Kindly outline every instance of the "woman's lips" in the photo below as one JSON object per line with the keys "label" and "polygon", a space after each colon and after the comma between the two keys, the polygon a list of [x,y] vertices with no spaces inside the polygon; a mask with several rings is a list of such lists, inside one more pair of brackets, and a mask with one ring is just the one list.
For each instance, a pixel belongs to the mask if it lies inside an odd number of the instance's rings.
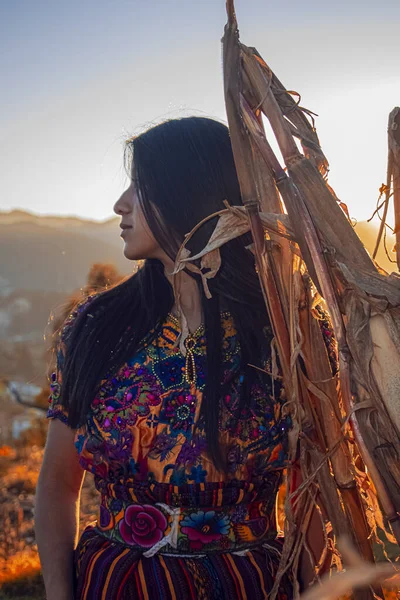
{"label": "woman's lips", "polygon": [[126,227],[128,228],[124,228],[121,232],[120,236],[123,237],[124,237],[124,236],[126,233],[127,232],[131,229],[133,228],[131,227]]}

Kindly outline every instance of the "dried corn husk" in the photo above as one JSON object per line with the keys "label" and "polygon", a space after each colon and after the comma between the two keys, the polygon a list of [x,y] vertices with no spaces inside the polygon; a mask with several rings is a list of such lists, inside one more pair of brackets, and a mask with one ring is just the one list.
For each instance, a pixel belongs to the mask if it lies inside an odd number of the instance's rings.
{"label": "dried corn husk", "polygon": [[[289,468],[286,504],[285,543],[280,567],[271,598],[276,596],[280,576],[290,568],[296,573],[311,513],[317,505],[331,525],[335,536],[352,531],[353,542],[365,560],[373,560],[372,539],[377,522],[384,523],[381,518],[374,519],[367,502],[377,512],[376,494],[395,535],[400,541],[400,491],[398,407],[400,316],[400,277],[387,275],[369,256],[353,229],[345,205],[340,202],[326,181],[328,162],[320,147],[311,114],[296,103],[293,92],[287,91],[255,49],[240,44],[233,0],[227,0],[228,21],[223,38],[225,100],[233,150],[244,208],[230,207],[220,213],[217,227],[206,248],[196,256],[190,256],[185,246],[193,231],[187,237],[179,254],[175,271],[177,278],[184,267],[201,273],[206,263],[214,276],[219,267],[218,247],[248,229],[252,232],[258,272],[279,353],[287,399],[286,409],[291,411],[294,425],[290,437],[290,459],[293,463],[299,454],[302,483],[298,486],[296,468]],[[340,363],[339,375],[333,377],[319,328],[313,316],[315,301],[325,302],[330,312],[338,344]],[[261,113],[269,120],[285,162],[285,168],[279,163],[265,135]],[[358,598],[372,598],[372,591],[355,593]],[[294,137],[300,140],[303,152],[299,151]],[[316,557],[316,569],[323,562],[321,557]],[[203,280],[207,293],[207,276]]]}
{"label": "dried corn husk", "polygon": [[391,112],[389,116],[388,127],[388,161],[386,183],[382,185],[380,190],[381,194],[380,197],[385,194],[384,209],[373,257],[376,257],[383,234],[387,225],[386,221],[387,219],[390,197],[393,196],[394,202],[394,221],[395,223],[394,232],[396,239],[395,249],[398,269],[400,269],[400,108],[396,107]]}

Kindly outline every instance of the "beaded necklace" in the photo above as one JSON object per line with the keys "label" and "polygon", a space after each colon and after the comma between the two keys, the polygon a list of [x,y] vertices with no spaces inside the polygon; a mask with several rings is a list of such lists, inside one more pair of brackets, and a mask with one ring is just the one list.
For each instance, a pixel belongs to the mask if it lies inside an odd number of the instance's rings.
{"label": "beaded necklace", "polygon": [[195,341],[191,335],[189,335],[184,342],[186,350],[185,372],[184,377],[187,383],[190,385],[195,384],[197,375],[196,368],[193,351],[195,345]]}
{"label": "beaded necklace", "polygon": [[[190,385],[195,384],[197,376],[196,367],[194,356],[194,350],[196,343],[196,341],[200,333],[202,333],[204,329],[204,325],[202,323],[196,330],[188,335],[185,340],[184,343],[186,350],[185,370],[184,377],[185,381]],[[180,327],[179,320],[170,312],[168,316],[179,331]]]}

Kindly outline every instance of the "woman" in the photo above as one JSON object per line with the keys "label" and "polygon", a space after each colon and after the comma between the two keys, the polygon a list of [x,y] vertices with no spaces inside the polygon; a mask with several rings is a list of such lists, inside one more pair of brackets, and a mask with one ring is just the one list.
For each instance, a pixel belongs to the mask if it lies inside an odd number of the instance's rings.
{"label": "woman", "polygon": [[[242,203],[227,127],[213,120],[193,117],[165,122],[126,143],[132,182],[113,207],[120,217],[125,256],[132,260],[145,259],[141,269],[122,283],[89,299],[66,320],[61,336],[49,410],[50,425],[36,501],[36,531],[48,600],[95,599],[264,599],[272,588],[281,549],[275,517],[275,501],[287,458],[287,434],[291,421],[283,409],[284,394],[280,380],[271,378],[271,331],[247,235],[226,243],[221,249],[222,265],[217,275],[208,281],[212,299],[206,299],[200,277],[187,270],[180,275],[178,304],[174,296],[171,275],[178,250],[188,232],[209,215],[224,208],[224,199],[237,206]],[[97,523],[87,526],[76,547],[79,496],[85,470],[93,473],[101,499]],[[201,226],[188,245],[193,255],[205,246],[215,225],[214,219]],[[291,583],[284,577],[278,597],[291,598]],[[187,320],[189,333],[183,341],[178,306]]]}

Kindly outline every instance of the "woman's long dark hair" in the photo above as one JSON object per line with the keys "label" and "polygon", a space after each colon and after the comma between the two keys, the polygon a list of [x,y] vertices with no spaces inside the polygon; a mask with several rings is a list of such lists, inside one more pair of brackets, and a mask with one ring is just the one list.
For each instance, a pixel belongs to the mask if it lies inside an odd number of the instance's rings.
{"label": "woman's long dark hair", "polygon": [[[204,218],[224,207],[223,200],[235,205],[242,204],[228,128],[219,122],[207,118],[192,117],[165,121],[126,143],[126,154],[131,176],[135,181],[144,214],[155,239],[172,259],[187,233]],[[68,336],[62,375],[62,403],[69,411],[68,424],[74,428],[83,425],[101,381],[132,357],[142,340],[166,318],[174,303],[173,291],[158,260],[148,259],[138,272],[117,286],[98,294],[78,317]],[[248,403],[248,385],[257,375],[257,371],[248,364],[260,365],[260,355],[267,342],[263,329],[269,325],[252,253],[246,247],[252,242],[248,234],[227,243],[221,248],[222,265],[217,276],[208,282],[213,299],[206,300],[200,280],[198,284],[202,299],[207,349],[207,376],[202,407],[209,455],[218,469],[224,469],[225,462],[218,440],[218,424],[221,392],[221,355],[222,333],[220,315],[221,310],[228,310],[233,316],[241,349],[241,372],[242,376],[241,408]],[[189,248],[194,254],[205,246],[215,226],[214,219],[200,228],[190,243]]]}

